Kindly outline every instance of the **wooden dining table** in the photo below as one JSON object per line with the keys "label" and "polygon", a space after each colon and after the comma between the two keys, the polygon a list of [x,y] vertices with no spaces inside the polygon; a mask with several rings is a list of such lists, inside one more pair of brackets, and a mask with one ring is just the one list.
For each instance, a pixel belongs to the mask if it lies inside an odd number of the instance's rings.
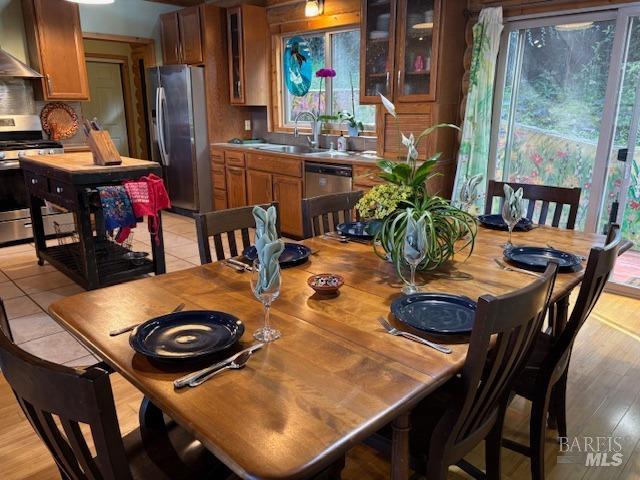
{"label": "wooden dining table", "polygon": [[[127,334],[111,338],[108,331],[170,312],[179,303],[185,303],[188,309],[225,311],[240,318],[247,329],[236,349],[244,348],[254,343],[251,333],[263,323],[262,306],[250,289],[250,273],[241,273],[219,262],[71,296],[51,304],[50,314],[82,343],[146,395],[149,400],[195,436],[224,463],[242,478],[283,479],[308,478],[342,457],[350,447],[362,441],[390,422],[393,426],[392,478],[405,480],[409,477],[408,454],[408,415],[413,406],[461,370],[469,345],[463,341],[449,345],[454,352],[445,354],[406,339],[387,334],[377,321],[381,315],[397,325],[390,313],[390,304],[401,295],[401,284],[393,265],[372,253],[372,246],[354,242],[343,243],[318,237],[303,241],[314,252],[305,264],[282,270],[281,296],[273,303],[271,321],[282,333],[281,339],[254,353],[244,369],[224,373],[195,388],[175,389],[172,381],[189,372],[189,365],[161,366],[132,351]],[[523,273],[502,270],[493,259],[501,259],[507,233],[479,228],[473,252],[463,251],[433,274],[421,275],[425,291],[463,295],[474,299],[483,294],[500,295],[517,289],[536,279]],[[541,226],[528,232],[514,232],[514,244],[553,247],[586,256],[593,245],[602,245],[605,236]],[[335,273],[345,277],[339,295],[330,299],[316,295],[306,282],[310,274]],[[552,300],[566,297],[582,280],[583,271],[558,274]]]}

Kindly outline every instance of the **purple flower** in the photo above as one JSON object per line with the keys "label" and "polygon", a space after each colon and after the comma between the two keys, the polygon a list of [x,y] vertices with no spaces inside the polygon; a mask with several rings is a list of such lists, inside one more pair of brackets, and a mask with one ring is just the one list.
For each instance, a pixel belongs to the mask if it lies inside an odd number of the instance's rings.
{"label": "purple flower", "polygon": [[328,77],[332,78],[336,76],[336,72],[334,69],[330,68],[322,68],[317,71],[315,75],[318,77],[322,78],[326,78]]}

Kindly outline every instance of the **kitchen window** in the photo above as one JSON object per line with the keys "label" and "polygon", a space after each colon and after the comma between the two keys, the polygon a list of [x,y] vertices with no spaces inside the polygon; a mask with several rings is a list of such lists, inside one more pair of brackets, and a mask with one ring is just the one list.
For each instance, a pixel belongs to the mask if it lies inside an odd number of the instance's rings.
{"label": "kitchen window", "polygon": [[[303,111],[320,111],[324,115],[336,116],[341,111],[351,112],[355,109],[356,120],[362,122],[366,131],[375,131],[375,105],[359,105],[360,89],[360,29],[343,30],[319,31],[298,36],[306,40],[312,57],[312,80],[308,93],[301,97],[291,95],[281,77],[282,91],[282,121],[285,127],[293,127],[296,115]],[[315,76],[315,72],[323,67],[332,68],[337,72],[335,78],[326,78],[326,84],[322,88],[322,97],[320,91],[320,78]],[[329,122],[332,130],[347,130],[346,124],[336,120]],[[282,37],[282,50],[286,49],[287,41],[295,35]],[[300,122],[308,122],[307,118],[303,117]]]}

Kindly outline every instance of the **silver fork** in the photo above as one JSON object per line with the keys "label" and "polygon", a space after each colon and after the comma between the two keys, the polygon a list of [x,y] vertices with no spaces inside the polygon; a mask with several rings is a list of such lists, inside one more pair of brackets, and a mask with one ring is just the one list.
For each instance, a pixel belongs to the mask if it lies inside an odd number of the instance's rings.
{"label": "silver fork", "polygon": [[379,317],[378,320],[381,326],[390,334],[396,336],[401,336],[403,337],[430,347],[442,353],[448,354],[453,353],[451,349],[442,345],[435,343],[413,334],[398,329],[394,327],[383,317]]}
{"label": "silver fork", "polygon": [[237,358],[231,362],[227,365],[206,375],[196,378],[187,384],[191,387],[195,387],[200,385],[215,376],[222,372],[227,370],[231,370],[242,369],[246,364],[250,358],[253,352],[251,351],[246,351]]}
{"label": "silver fork", "polygon": [[[143,322],[139,322],[135,324],[134,324],[118,329],[113,330],[109,332],[110,337],[111,336],[117,336],[130,331],[134,329]],[[177,307],[173,309],[170,313],[175,313],[179,312],[185,308],[185,304],[181,302]]]}
{"label": "silver fork", "polygon": [[503,262],[496,258],[494,258],[495,263],[502,269],[506,271],[517,272],[522,273],[539,278],[540,274],[530,271],[523,269],[512,267]]}

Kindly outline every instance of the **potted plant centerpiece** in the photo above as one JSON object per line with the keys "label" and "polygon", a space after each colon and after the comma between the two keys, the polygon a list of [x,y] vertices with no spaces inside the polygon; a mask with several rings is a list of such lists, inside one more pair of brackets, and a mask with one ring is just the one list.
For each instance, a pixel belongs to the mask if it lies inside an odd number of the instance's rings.
{"label": "potted plant centerpiece", "polygon": [[[404,259],[403,248],[409,218],[413,218],[425,230],[426,246],[426,254],[417,267],[418,270],[434,270],[453,257],[455,253],[467,248],[469,256],[473,250],[477,229],[477,225],[475,217],[455,206],[448,200],[427,191],[426,182],[438,173],[433,172],[441,153],[437,153],[420,164],[418,162],[418,147],[431,133],[440,128],[459,128],[451,124],[439,124],[426,129],[415,138],[412,132],[408,137],[400,131],[403,146],[407,149],[407,156],[398,161],[382,160],[377,163],[381,171],[377,175],[387,183],[375,186],[361,198],[356,207],[362,218],[372,221],[375,226],[369,228],[370,232],[375,232],[374,251],[380,256],[393,262],[400,277],[404,279],[401,269]],[[393,117],[397,118],[395,107],[385,96],[381,95],[384,106]]]}

